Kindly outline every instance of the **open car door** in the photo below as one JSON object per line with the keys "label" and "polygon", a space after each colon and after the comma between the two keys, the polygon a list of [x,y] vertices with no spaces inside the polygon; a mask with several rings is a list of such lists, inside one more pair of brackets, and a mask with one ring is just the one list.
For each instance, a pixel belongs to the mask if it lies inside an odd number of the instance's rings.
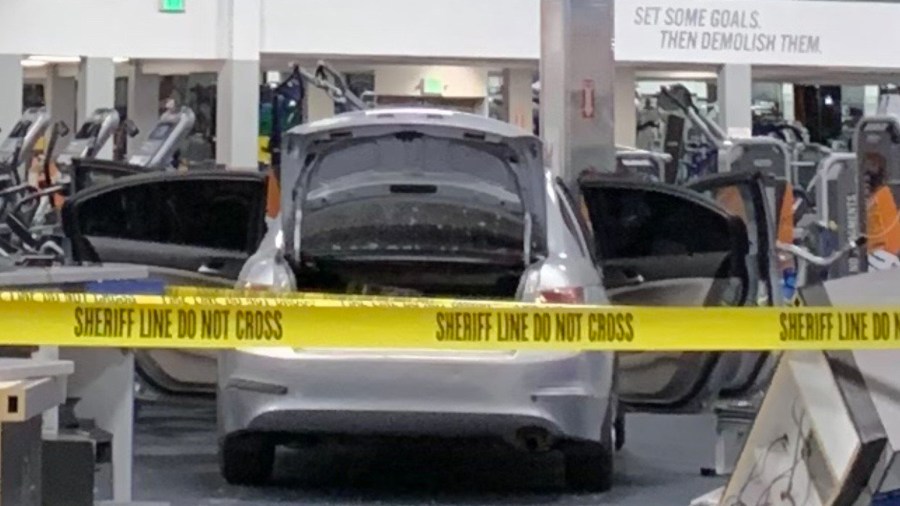
{"label": "open car door", "polygon": [[[96,181],[67,201],[63,208],[63,229],[71,243],[74,260],[85,263],[129,263],[156,267],[165,283],[197,286],[233,287],[243,265],[255,251],[265,233],[266,179],[262,174],[218,171],[178,173],[155,172],[138,175],[126,175],[117,170],[108,181]],[[210,394],[215,392],[217,353],[196,350],[141,350],[136,353],[136,364],[141,377],[157,389],[174,394]]]}
{"label": "open car door", "polygon": [[[758,260],[752,253],[757,231],[741,214],[730,212],[710,198],[692,189],[607,176],[593,176],[581,182],[585,207],[594,230],[597,250],[609,299],[617,305],[668,306],[741,306],[757,304],[760,286],[754,274]],[[757,367],[759,356],[753,354],[643,352],[619,354],[618,391],[621,400],[633,410],[647,411],[684,412],[697,410],[713,397],[736,384],[734,375],[745,368]],[[738,192],[751,191],[734,181]],[[752,210],[757,202],[752,196],[747,201]],[[714,179],[703,179],[712,188]]]}
{"label": "open car door", "polygon": [[229,280],[236,280],[244,263],[256,249],[265,232],[266,180],[262,174],[218,171],[175,173],[158,172],[124,177],[86,189],[67,201],[62,211],[64,232],[71,242],[74,259],[79,262],[126,263],[163,267]]}
{"label": "open car door", "polygon": [[[710,199],[733,215],[740,217],[747,227],[749,244],[747,262],[751,291],[746,305],[779,306],[784,304],[784,297],[780,288],[781,278],[775,246],[782,222],[781,195],[772,198],[783,186],[783,181],[757,169],[709,176],[694,182],[687,187]],[[748,391],[767,382],[774,370],[775,360],[770,353],[746,352],[738,354],[727,354],[725,359],[730,372],[720,394],[724,397],[737,397],[745,395]]]}

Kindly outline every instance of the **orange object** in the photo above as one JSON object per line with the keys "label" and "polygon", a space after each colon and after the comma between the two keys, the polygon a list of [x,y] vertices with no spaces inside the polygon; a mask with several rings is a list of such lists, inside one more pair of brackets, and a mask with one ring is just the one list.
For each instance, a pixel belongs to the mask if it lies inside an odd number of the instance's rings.
{"label": "orange object", "polygon": [[718,204],[731,214],[740,218],[747,224],[746,206],[739,187],[735,186],[729,186],[717,190],[715,194],[715,198]]}
{"label": "orange object", "polygon": [[883,185],[877,189],[868,202],[868,228],[870,233],[868,237],[868,248],[869,254],[880,249],[896,255],[900,252],[900,215],[890,187]]}
{"label": "orange object", "polygon": [[794,240],[794,201],[793,188],[791,185],[787,185],[778,215],[778,226],[777,241],[786,244],[793,244]]}
{"label": "orange object", "polygon": [[276,218],[280,212],[280,185],[277,177],[273,169],[269,169],[267,176],[267,189],[266,212],[269,218]]}
{"label": "orange object", "polygon": [[[783,244],[794,244],[794,198],[792,185],[787,183],[785,191],[777,217],[778,223],[776,241]],[[777,253],[777,265],[782,273],[793,269],[796,273],[797,265],[797,260],[793,256],[782,253]]]}

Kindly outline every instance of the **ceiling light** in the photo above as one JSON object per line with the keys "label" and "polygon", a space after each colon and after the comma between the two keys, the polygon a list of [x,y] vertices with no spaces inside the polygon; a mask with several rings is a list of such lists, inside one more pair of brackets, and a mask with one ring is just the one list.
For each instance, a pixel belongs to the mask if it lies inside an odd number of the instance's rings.
{"label": "ceiling light", "polygon": [[22,67],[29,68],[35,68],[47,66],[47,62],[27,59],[21,61]]}
{"label": "ceiling light", "polygon": [[81,58],[77,56],[60,56],[38,55],[33,55],[28,57],[29,60],[38,61],[46,63],[80,63]]}
{"label": "ceiling light", "polygon": [[113,62],[118,64],[121,63],[128,63],[131,59],[127,57],[113,57]]}

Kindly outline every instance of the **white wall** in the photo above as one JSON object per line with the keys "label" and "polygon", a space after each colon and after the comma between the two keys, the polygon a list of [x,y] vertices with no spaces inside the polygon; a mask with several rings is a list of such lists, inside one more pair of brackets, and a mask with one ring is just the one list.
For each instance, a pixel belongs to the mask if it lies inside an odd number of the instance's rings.
{"label": "white wall", "polygon": [[181,14],[159,13],[159,0],[0,0],[0,54],[33,54],[147,58],[208,59],[218,57],[217,24],[218,0],[188,0],[186,12]]}
{"label": "white wall", "polygon": [[[539,58],[539,0],[259,0],[261,4],[260,41],[262,53],[365,57],[370,56],[458,59],[535,60]],[[175,14],[159,13],[159,0],[0,0],[0,54],[35,54],[197,60],[229,57],[228,24],[223,18],[229,11],[224,0],[188,0],[186,13]],[[252,30],[242,33],[255,35]]]}
{"label": "white wall", "polygon": [[540,54],[540,0],[262,0],[262,53],[301,53],[319,55],[461,58],[514,60],[518,59],[537,60]]}
{"label": "white wall", "polygon": [[481,98],[486,96],[488,87],[488,72],[486,68],[454,66],[425,66],[406,65],[402,66],[375,66],[375,94],[385,96],[418,96],[422,94],[420,88],[422,80],[428,77],[440,79],[444,86],[443,96],[449,98]]}

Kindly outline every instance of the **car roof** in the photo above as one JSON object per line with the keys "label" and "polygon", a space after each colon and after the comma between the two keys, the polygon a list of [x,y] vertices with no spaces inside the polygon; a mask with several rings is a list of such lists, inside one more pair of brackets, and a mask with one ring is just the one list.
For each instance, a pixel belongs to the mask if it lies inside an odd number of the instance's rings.
{"label": "car roof", "polygon": [[484,116],[469,113],[433,108],[407,107],[388,107],[343,113],[333,117],[297,126],[288,131],[288,135],[314,135],[342,129],[384,125],[437,126],[473,130],[506,138],[515,138],[522,137],[537,138],[531,133],[514,125]]}

